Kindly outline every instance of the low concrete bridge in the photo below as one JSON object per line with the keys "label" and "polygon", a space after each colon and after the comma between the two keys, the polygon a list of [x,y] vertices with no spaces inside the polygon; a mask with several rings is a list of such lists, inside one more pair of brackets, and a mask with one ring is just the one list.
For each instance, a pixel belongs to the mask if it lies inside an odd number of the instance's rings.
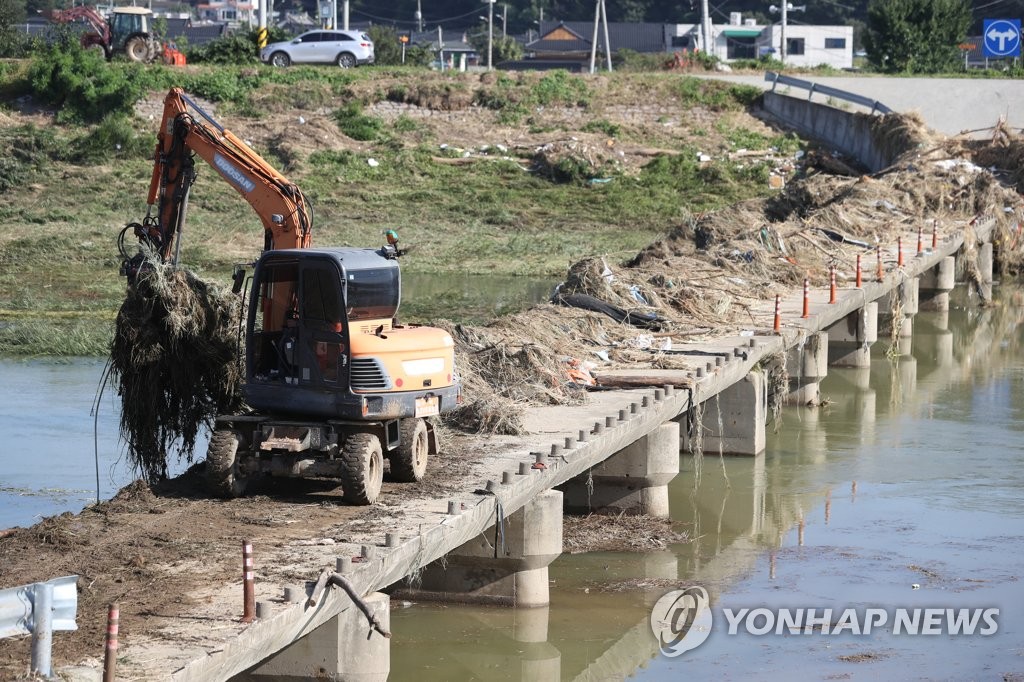
{"label": "low concrete bridge", "polygon": [[[211,618],[211,625],[196,625],[178,642],[163,633],[131,644],[131,658],[149,661],[149,677],[180,680],[248,679],[336,675],[343,679],[384,679],[389,669],[389,640],[367,629],[367,620],[344,591],[330,587],[312,607],[306,603],[318,573],[327,566],[343,575],[387,629],[389,597],[380,589],[401,589],[419,599],[453,600],[536,608],[548,604],[547,565],[561,553],[562,510],[602,509],[665,516],[669,514],[668,483],[679,471],[679,453],[700,438],[704,451],[757,456],[764,450],[767,397],[764,360],[783,357],[789,368],[791,399],[799,403],[814,398],[829,365],[869,368],[871,344],[877,340],[879,314],[891,308],[890,297],[899,297],[906,319],[898,325],[898,338],[907,338],[919,307],[948,308],[948,291],[953,288],[954,255],[962,245],[962,232],[955,228],[931,248],[909,257],[903,267],[895,267],[896,254],[888,252],[884,280],[840,289],[835,303],[828,303],[829,291],[812,291],[809,317],[801,318],[802,297],[796,293],[781,302],[782,328],[772,333],[773,308],[766,304],[752,314],[758,330],[754,336],[723,338],[680,349],[717,354],[695,372],[665,371],[671,381],[663,387],[598,393],[584,406],[533,408],[525,418],[529,437],[495,437],[479,440],[478,488],[449,499],[422,499],[410,504],[386,531],[353,536],[351,545],[307,549],[301,560],[309,569],[310,584],[282,592],[282,586],[261,586],[257,621],[247,626],[223,619],[222,602],[238,602],[236,585],[211,592],[209,613],[196,613],[196,619]],[[712,399],[721,414],[721,432],[716,419],[698,420],[692,410]],[[991,277],[991,245],[982,246],[982,272]]]}
{"label": "low concrete bridge", "polygon": [[[775,308],[768,301],[750,312],[754,333],[674,347],[705,362],[694,371],[663,371],[663,386],[591,394],[588,405],[532,408],[525,417],[526,437],[481,437],[470,442],[477,455],[471,485],[449,499],[421,498],[409,503],[398,517],[375,519],[368,531],[351,533],[349,545],[287,547],[289,561],[309,577],[305,585],[258,585],[256,622],[243,625],[225,615],[224,603],[238,603],[239,585],[216,585],[194,598],[188,624],[135,635],[125,653],[134,661],[145,661],[144,679],[200,680],[309,678],[386,679],[390,663],[388,630],[389,592],[401,591],[417,598],[541,608],[548,604],[548,565],[561,553],[563,511],[601,510],[668,517],[670,503],[667,484],[679,473],[679,452],[694,449],[757,457],[764,451],[768,408],[767,365],[785,365],[789,379],[788,396],[794,404],[814,400],[829,366],[870,368],[870,346],[878,340],[879,319],[892,328],[898,349],[910,335],[918,309],[947,309],[954,282],[955,255],[963,245],[964,225],[949,224],[929,247],[903,257],[892,244],[885,247],[882,278],[865,274],[862,286],[843,285],[831,303],[829,290],[810,292],[806,317],[802,292],[794,291],[779,304],[782,323],[773,331]],[[635,658],[632,639],[647,636],[645,621],[628,629],[621,651],[599,658],[578,679],[592,679]],[[977,249],[982,281],[992,281],[992,244],[969,245]],[[336,586],[318,590],[314,582],[325,569],[332,569],[361,601]],[[738,506],[737,514],[757,520],[757,497]],[[982,221],[974,230],[983,243],[992,225]],[[273,561],[284,552],[267,548],[263,561]],[[368,629],[368,614],[377,620],[380,630]],[[918,235],[907,233],[903,243],[912,244]],[[701,419],[712,408],[717,418]],[[620,377],[638,374],[622,369]],[[885,319],[900,310],[899,319]]]}

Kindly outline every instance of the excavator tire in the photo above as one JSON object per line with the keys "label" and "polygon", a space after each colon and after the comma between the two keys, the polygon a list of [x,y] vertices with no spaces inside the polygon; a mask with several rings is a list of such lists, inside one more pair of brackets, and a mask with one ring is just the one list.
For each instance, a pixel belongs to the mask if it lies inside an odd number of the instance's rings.
{"label": "excavator tire", "polygon": [[414,418],[405,418],[400,421],[400,446],[390,454],[391,474],[396,481],[403,482],[419,482],[424,478],[428,462],[429,446],[426,423],[422,419]]}
{"label": "excavator tire", "polygon": [[366,433],[353,433],[346,438],[341,452],[342,466],[341,478],[343,491],[343,498],[347,503],[355,505],[369,505],[375,502],[380,492],[383,478],[383,457],[381,444],[377,435]]}
{"label": "excavator tire", "polygon": [[143,36],[134,36],[125,43],[125,52],[127,57],[130,61],[143,63],[149,61],[151,57],[149,43]]}
{"label": "excavator tire", "polygon": [[237,432],[229,429],[217,429],[211,435],[206,458],[206,478],[208,490],[215,495],[228,498],[240,497],[244,492],[248,483],[248,478],[242,474],[238,466],[238,451],[241,440]]}

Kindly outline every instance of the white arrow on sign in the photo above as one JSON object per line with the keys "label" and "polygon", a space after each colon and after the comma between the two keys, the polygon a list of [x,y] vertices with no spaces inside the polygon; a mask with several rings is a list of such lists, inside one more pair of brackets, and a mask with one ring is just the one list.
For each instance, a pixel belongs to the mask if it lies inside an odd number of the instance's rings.
{"label": "white arrow on sign", "polygon": [[998,41],[999,45],[998,52],[1007,52],[1006,41],[1017,39],[1017,32],[1013,30],[997,31],[994,26],[985,36],[991,41]]}

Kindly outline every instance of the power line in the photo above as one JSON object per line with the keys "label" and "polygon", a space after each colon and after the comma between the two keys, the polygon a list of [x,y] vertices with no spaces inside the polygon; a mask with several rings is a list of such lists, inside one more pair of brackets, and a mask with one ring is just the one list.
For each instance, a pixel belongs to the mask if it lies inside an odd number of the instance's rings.
{"label": "power line", "polygon": [[[419,23],[415,19],[409,20],[385,17],[377,16],[361,10],[352,9],[350,13],[359,15],[373,20],[398,24],[410,24],[415,25]],[[473,10],[460,15],[445,18],[433,19],[423,18],[424,23],[430,22],[440,24],[454,21],[478,14],[478,10]]]}

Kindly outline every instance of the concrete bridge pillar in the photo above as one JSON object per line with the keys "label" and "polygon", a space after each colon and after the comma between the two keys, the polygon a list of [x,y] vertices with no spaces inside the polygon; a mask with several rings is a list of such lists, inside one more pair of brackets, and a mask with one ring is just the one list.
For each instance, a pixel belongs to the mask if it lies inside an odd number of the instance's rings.
{"label": "concrete bridge pillar", "polygon": [[990,242],[979,245],[977,263],[981,281],[985,284],[992,284],[994,280],[994,259],[993,244]]}
{"label": "concrete bridge pillar", "polygon": [[[692,426],[701,430],[703,452],[755,456],[762,454],[766,445],[765,428],[767,413],[767,383],[764,375],[759,372],[749,372],[746,377],[703,403],[703,415],[700,423]],[[682,428],[680,442],[682,451],[691,450],[691,435]]]}
{"label": "concrete bridge pillar", "polygon": [[790,392],[786,399],[787,403],[797,405],[816,404],[820,403],[820,381],[827,376],[828,356],[828,334],[824,332],[816,332],[808,335],[801,344],[789,350],[786,356],[786,368],[789,378],[789,386]]}
{"label": "concrete bridge pillar", "polygon": [[395,594],[413,600],[426,600],[522,607],[538,607],[549,605],[548,565],[562,553],[562,525],[563,493],[557,490],[547,490],[488,530],[424,568],[419,584],[401,583]]}
{"label": "concrete bridge pillar", "polygon": [[590,473],[579,476],[562,486],[565,496],[565,509],[570,512],[645,515],[666,518],[670,515],[667,484],[679,473],[680,424],[674,421],[661,424],[654,430],[591,469]]}
{"label": "concrete bridge pillar", "polygon": [[921,275],[919,283],[919,310],[924,311],[948,311],[950,303],[950,293],[955,285],[955,256],[949,256],[942,259],[938,264]]}
{"label": "concrete bridge pillar", "polygon": [[883,326],[890,330],[897,321],[893,319],[892,311],[898,306],[903,316],[899,322],[900,328],[897,333],[897,338],[907,338],[913,335],[913,317],[919,312],[919,281],[917,277],[906,279],[878,301],[880,317],[885,321]]}
{"label": "concrete bridge pillar", "polygon": [[835,367],[845,367],[862,368],[871,366],[870,346],[878,339],[878,302],[870,302],[858,311],[854,311],[827,329],[828,341],[828,363]]}
{"label": "concrete bridge pillar", "polygon": [[[291,680],[328,679],[349,682],[385,682],[390,674],[390,640],[372,629],[363,613],[353,605],[273,656],[252,671],[234,679],[259,681],[265,678],[282,681]],[[373,593],[363,599],[384,629],[390,630],[389,596],[382,593]]]}

